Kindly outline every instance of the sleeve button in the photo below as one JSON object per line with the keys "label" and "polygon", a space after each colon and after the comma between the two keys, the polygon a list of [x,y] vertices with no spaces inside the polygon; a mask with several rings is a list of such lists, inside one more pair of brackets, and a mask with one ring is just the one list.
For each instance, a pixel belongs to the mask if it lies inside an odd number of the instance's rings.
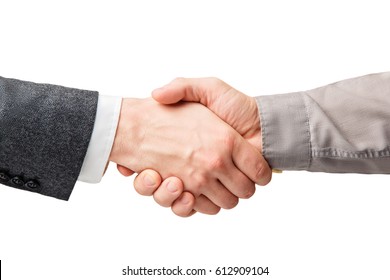
{"label": "sleeve button", "polygon": [[7,182],[11,179],[10,178],[8,174],[4,172],[0,172],[0,182]]}
{"label": "sleeve button", "polygon": [[16,176],[17,177],[12,178],[11,182],[15,185],[20,187],[24,185],[24,183],[22,179],[20,177]]}
{"label": "sleeve button", "polygon": [[31,189],[34,189],[39,188],[40,184],[35,181],[31,180],[29,181],[25,184],[26,186],[27,187]]}

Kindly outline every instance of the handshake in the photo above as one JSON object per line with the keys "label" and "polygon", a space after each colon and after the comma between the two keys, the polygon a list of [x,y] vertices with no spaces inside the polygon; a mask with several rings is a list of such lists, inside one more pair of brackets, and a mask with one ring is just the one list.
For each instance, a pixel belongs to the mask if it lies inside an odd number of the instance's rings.
{"label": "handshake", "polygon": [[153,196],[157,203],[165,207],[171,207],[175,214],[186,217],[198,212],[208,214],[217,214],[221,208],[230,209],[237,205],[239,198],[249,198],[255,193],[255,184],[265,185],[271,181],[271,169],[262,155],[262,134],[257,100],[236,90],[222,81],[214,78],[192,79],[179,78],[152,93],[153,98],[141,99],[123,98],[118,127],[109,160],[116,163],[121,175],[130,176],[135,172],[139,174],[134,181],[135,189],[142,195]]}
{"label": "handshake", "polygon": [[97,97],[99,93],[46,84],[38,84],[0,77],[0,183],[12,187],[68,200],[77,179],[87,182],[100,182],[107,160],[117,163],[119,172],[126,176],[139,173],[134,182],[136,190],[143,195],[153,196],[158,204],[171,208],[177,215],[186,217],[195,213],[216,214],[221,208],[230,209],[237,205],[239,198],[249,198],[255,193],[255,184],[266,185],[271,179],[271,167],[283,170],[304,170],[316,172],[343,173],[390,174],[390,93],[390,71],[349,79],[306,91],[255,97],[248,97],[220,80],[212,78],[198,79],[178,79],[152,93],[153,98],[143,99]]}

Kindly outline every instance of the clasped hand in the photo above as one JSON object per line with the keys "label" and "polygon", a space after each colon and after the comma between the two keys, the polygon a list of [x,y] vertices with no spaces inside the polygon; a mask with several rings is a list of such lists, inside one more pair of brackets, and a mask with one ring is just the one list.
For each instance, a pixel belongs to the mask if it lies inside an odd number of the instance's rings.
{"label": "clasped hand", "polygon": [[241,93],[220,80],[214,78],[196,79],[179,78],[152,93],[153,99],[135,99],[127,98],[123,100],[119,123],[109,161],[117,163],[118,169],[124,176],[131,176],[134,172],[139,173],[134,182],[136,190],[143,195],[153,195],[157,203],[166,207],[172,207],[173,213],[184,217],[199,212],[207,214],[217,214],[221,208],[228,209],[235,207],[240,198],[249,198],[255,193],[255,184],[266,185],[271,179],[271,170],[261,153],[261,132],[259,115],[255,99]]}

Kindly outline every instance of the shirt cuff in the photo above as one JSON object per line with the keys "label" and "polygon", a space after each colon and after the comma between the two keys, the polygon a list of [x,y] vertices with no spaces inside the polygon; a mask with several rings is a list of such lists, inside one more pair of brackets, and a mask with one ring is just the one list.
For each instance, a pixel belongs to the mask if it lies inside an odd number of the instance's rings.
{"label": "shirt cuff", "polygon": [[119,118],[121,106],[122,98],[120,97],[104,96],[100,95],[98,100],[97,111],[93,131],[86,155],[79,175],[78,180],[89,183],[99,183],[103,176],[113,144],[115,136]]}
{"label": "shirt cuff", "polygon": [[262,141],[263,145],[262,149],[263,155],[272,168],[283,170],[307,170],[310,165],[310,136],[309,121],[304,99],[302,93],[290,93],[277,95],[261,96],[256,98],[259,111],[262,135]]}

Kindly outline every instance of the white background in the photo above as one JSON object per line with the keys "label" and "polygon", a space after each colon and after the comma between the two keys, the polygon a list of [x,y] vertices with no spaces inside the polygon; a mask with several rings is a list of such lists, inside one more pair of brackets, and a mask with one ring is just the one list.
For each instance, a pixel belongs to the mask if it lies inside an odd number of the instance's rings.
{"label": "white background", "polygon": [[[382,175],[337,175],[302,172],[287,172],[275,175],[268,187],[258,189],[254,197],[247,201],[241,201],[237,208],[212,216],[197,215],[188,219],[177,218],[169,209],[160,208],[151,198],[138,196],[132,187],[132,179],[122,177],[112,165],[101,183],[94,186],[78,182],[69,202],[0,186],[0,257],[3,261],[3,279],[151,279],[121,276],[122,268],[129,266],[201,268],[215,269],[219,266],[269,266],[270,275],[261,277],[220,277],[231,279],[389,279],[390,243],[389,234],[390,194],[389,177]],[[359,75],[390,70],[390,19],[387,1],[212,1],[208,0],[186,1],[75,1],[30,1],[0,1],[0,76],[95,90],[102,94],[146,98],[154,88],[162,86],[177,76],[193,77],[212,76],[218,77],[251,96],[304,90]],[[211,275],[189,279],[219,279]]]}

